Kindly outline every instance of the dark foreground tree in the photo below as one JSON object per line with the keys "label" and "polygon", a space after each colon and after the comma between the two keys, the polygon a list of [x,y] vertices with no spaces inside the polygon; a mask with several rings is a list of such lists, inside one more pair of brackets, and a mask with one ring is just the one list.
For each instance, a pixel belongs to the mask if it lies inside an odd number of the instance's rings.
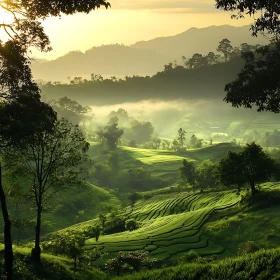
{"label": "dark foreground tree", "polygon": [[[5,0],[0,2],[0,9],[11,15],[9,22],[1,21],[0,28],[5,31],[10,41],[4,43],[0,40],[0,92],[1,108],[2,114],[0,119],[1,123],[0,142],[6,146],[15,145],[16,139],[24,140],[22,136],[38,129],[47,128],[45,121],[50,115],[50,125],[55,117],[52,111],[48,107],[41,104],[40,99],[39,90],[37,86],[32,80],[27,53],[30,46],[36,47],[42,51],[47,51],[51,49],[49,39],[42,26],[41,20],[51,16],[59,16],[62,14],[73,14],[79,12],[84,12],[88,13],[93,10],[102,6],[108,7],[110,5],[106,0],[70,1],[63,0],[59,1],[46,1],[30,0],[26,1],[20,0]],[[10,241],[10,222],[8,218],[8,210],[5,201],[5,192],[1,184],[1,200],[2,212],[5,217],[5,262],[7,279],[12,279],[13,262],[12,245]],[[38,119],[30,118],[33,107],[29,107],[30,103],[47,109],[48,113],[44,119],[44,111],[42,111]],[[7,103],[9,108],[4,108]],[[25,122],[25,126],[21,125]],[[44,120],[42,122],[42,115]],[[22,100],[24,105],[22,106]]]}
{"label": "dark foreground tree", "polygon": [[12,161],[14,157],[20,162],[21,166],[25,172],[25,176],[29,179],[30,186],[29,193],[34,199],[37,211],[37,215],[35,241],[35,246],[32,252],[32,256],[36,261],[40,261],[40,255],[41,215],[46,202],[54,195],[66,188],[76,183],[81,177],[82,171],[80,167],[85,161],[87,157],[86,155],[89,145],[85,140],[81,130],[76,126],[74,126],[67,121],[63,119],[56,122],[52,131],[48,132],[40,132],[34,135],[29,140],[28,144],[13,151],[7,157]]}
{"label": "dark foreground tree", "polygon": [[280,32],[280,4],[279,0],[271,0],[267,1],[261,0],[216,0],[216,8],[227,11],[233,12],[232,18],[242,18],[248,15],[254,18],[254,22],[251,27],[252,33],[256,36],[259,32],[263,32],[267,31],[270,34],[274,35],[274,39],[278,39]]}
{"label": "dark foreground tree", "polygon": [[6,197],[3,186],[2,181],[2,168],[0,164],[0,199],[1,207],[4,223],[4,235],[5,255],[5,270],[7,274],[7,280],[8,280],[12,279],[13,265],[13,251],[12,247],[11,226],[11,222],[9,216],[6,199]]}
{"label": "dark foreground tree", "polygon": [[280,113],[280,97],[279,93],[280,83],[279,73],[280,69],[280,42],[275,43],[275,44],[258,48],[255,52],[251,52],[243,53],[242,57],[245,61],[245,65],[241,72],[236,80],[226,85],[225,90],[227,94],[225,101],[232,104],[235,107],[240,107],[251,108],[256,105],[258,111],[270,111],[276,113]]}
{"label": "dark foreground tree", "polygon": [[[39,87],[33,82],[28,60],[25,56],[25,49],[14,41],[9,41],[5,43],[0,42],[0,132],[0,148],[1,160],[6,151],[17,147],[26,145],[30,136],[34,134],[35,131],[50,130],[56,118],[56,116],[52,109],[47,104],[40,102]],[[10,228],[11,226],[4,188],[1,180],[0,189],[1,208],[4,221],[5,260],[6,275],[7,279],[12,279],[13,263],[13,254]]]}
{"label": "dark foreground tree", "polygon": [[254,22],[251,27],[252,33],[255,37],[260,33],[268,33],[272,43],[270,46],[259,48],[254,54],[252,51],[242,54],[245,61],[245,66],[238,76],[237,80],[226,85],[225,90],[227,94],[225,101],[232,104],[235,107],[243,106],[247,108],[252,108],[255,104],[259,111],[268,110],[276,113],[280,112],[279,86],[280,52],[279,40],[280,32],[280,0],[274,0],[267,1],[259,0],[216,0],[216,8],[236,13],[231,17],[236,18],[241,18],[248,15],[254,18]]}

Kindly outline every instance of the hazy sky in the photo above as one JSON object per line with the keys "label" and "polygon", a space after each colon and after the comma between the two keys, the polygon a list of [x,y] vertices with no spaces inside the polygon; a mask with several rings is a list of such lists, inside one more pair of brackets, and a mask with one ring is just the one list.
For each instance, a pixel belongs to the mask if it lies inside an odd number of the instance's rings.
{"label": "hazy sky", "polygon": [[107,10],[103,9],[97,10],[89,14],[78,14],[71,16],[65,16],[60,19],[56,18],[51,18],[45,21],[44,25],[52,43],[53,51],[47,54],[41,54],[35,51],[33,55],[37,57],[43,57],[49,59],[55,58],[73,50],[79,50],[84,51],[94,46],[105,44],[123,43],[129,45],[141,40],[148,40],[157,37],[175,35],[184,31],[192,27],[204,27],[212,25],[219,25],[228,24],[236,26],[244,25],[251,22],[250,18],[243,20],[231,20],[230,13],[214,10],[215,0],[186,0],[178,1],[174,0],[170,1],[160,0],[110,0],[112,7]]}

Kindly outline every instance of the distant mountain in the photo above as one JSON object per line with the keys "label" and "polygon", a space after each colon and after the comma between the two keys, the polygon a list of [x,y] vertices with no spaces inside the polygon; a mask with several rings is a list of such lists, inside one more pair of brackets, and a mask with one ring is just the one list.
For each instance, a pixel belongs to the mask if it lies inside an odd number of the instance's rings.
{"label": "distant mountain", "polygon": [[261,36],[257,37],[251,37],[250,26],[235,27],[227,25],[221,26],[212,26],[200,29],[196,28],[192,28],[180,34],[174,36],[157,38],[152,40],[139,42],[131,46],[134,48],[144,50],[152,50],[159,54],[172,58],[181,58],[183,55],[189,57],[196,53],[206,54],[210,51],[216,52],[217,45],[222,39],[226,38],[230,40],[233,46],[238,46],[243,43],[246,43],[254,45],[259,44],[269,44],[268,40]]}
{"label": "distant mountain", "polygon": [[254,44],[266,44],[269,42],[261,36],[257,38],[251,36],[248,26],[239,27],[225,26],[212,26],[200,29],[196,28],[192,28],[180,34],[174,36],[157,38],[152,40],[139,42],[130,46],[118,45],[106,45],[98,47],[94,47],[85,52],[75,51],[51,61],[40,61],[32,63],[32,69],[35,79],[49,81],[66,81],[68,76],[72,77],[79,76],[89,78],[91,73],[100,74],[106,77],[111,76],[123,77],[127,75],[151,75],[163,69],[164,65],[175,60],[179,60],[183,55],[189,57],[196,53],[206,54],[210,51],[216,51],[218,44],[222,39],[227,38],[231,41],[233,46],[238,46],[242,43]]}

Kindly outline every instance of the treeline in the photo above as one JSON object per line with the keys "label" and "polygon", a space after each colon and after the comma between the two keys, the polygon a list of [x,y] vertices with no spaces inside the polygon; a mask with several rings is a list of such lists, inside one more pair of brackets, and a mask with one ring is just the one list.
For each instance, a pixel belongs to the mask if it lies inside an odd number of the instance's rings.
{"label": "treeline", "polygon": [[278,149],[269,154],[264,151],[262,147],[253,142],[248,144],[239,152],[235,152],[231,151],[217,163],[214,163],[209,160],[205,160],[197,165],[193,161],[183,160],[183,164],[180,169],[181,181],[183,184],[187,184],[192,187],[193,191],[199,190],[202,192],[209,188],[218,190],[220,186],[224,186],[237,189],[238,193],[240,192],[241,188],[248,187],[251,191],[253,197],[256,193],[258,184],[268,181],[279,181],[280,159]]}
{"label": "treeline", "polygon": [[69,78],[69,83],[65,84],[58,82],[51,82],[41,85],[42,92],[46,99],[59,98],[65,96],[72,98],[80,102],[86,102],[97,105],[108,104],[112,104],[118,102],[126,102],[137,101],[145,99],[154,99],[158,98],[168,100],[172,100],[181,98],[188,99],[211,98],[217,98],[222,99],[224,96],[224,88],[225,84],[234,80],[244,64],[241,56],[242,52],[249,51],[253,51],[259,46],[251,46],[247,44],[243,44],[239,47],[232,47],[229,40],[225,39],[218,45],[217,49],[223,55],[217,55],[212,52],[205,56],[201,54],[196,53],[189,59],[182,57],[182,63],[175,62],[165,65],[163,71],[159,72],[153,76],[135,76],[118,79],[116,77],[104,78],[98,74],[92,74],[90,81],[81,77]]}

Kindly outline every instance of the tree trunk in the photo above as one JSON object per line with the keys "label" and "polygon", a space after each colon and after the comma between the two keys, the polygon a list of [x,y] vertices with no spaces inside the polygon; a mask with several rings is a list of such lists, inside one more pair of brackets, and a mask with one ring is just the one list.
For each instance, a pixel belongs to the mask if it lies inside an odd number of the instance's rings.
{"label": "tree trunk", "polygon": [[41,261],[40,255],[41,256],[40,240],[41,230],[41,208],[42,210],[41,204],[41,200],[39,197],[39,202],[37,208],[37,221],[35,229],[35,246],[32,250],[31,254],[34,261],[39,262]]}
{"label": "tree trunk", "polygon": [[7,280],[12,280],[13,266],[13,250],[12,246],[11,229],[11,223],[9,217],[8,211],[7,209],[6,198],[3,187],[2,182],[2,173],[1,164],[0,167],[0,197],[2,212],[4,223],[4,235],[5,255],[5,268],[6,272]]}
{"label": "tree trunk", "polygon": [[250,182],[251,192],[252,192],[252,196],[255,196],[256,192],[255,183],[254,182]]}

